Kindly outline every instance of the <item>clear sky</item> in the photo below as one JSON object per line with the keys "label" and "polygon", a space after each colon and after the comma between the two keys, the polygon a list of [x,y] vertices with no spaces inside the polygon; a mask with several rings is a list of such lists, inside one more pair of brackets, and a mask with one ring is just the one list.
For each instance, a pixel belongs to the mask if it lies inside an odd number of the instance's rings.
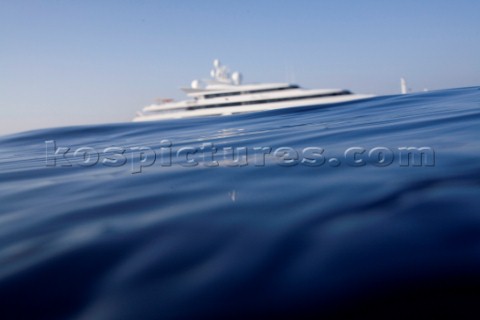
{"label": "clear sky", "polygon": [[361,93],[390,94],[399,92],[399,77],[405,76],[413,90],[432,89],[480,85],[480,1],[466,0],[343,1],[339,0],[253,1],[135,1],[32,1],[0,0],[0,134],[53,126],[130,121],[135,112],[159,97],[184,98],[178,88],[190,84],[191,80],[208,76],[212,60],[218,58],[233,69],[241,71],[246,82],[283,81],[292,80],[306,87],[341,87]]}

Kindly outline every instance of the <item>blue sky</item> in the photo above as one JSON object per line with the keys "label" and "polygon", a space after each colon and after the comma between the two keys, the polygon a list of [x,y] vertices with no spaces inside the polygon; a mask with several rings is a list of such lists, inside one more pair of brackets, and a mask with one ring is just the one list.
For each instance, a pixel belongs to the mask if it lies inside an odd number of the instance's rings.
{"label": "blue sky", "polygon": [[306,87],[340,87],[362,93],[391,94],[399,92],[399,77],[405,76],[413,90],[434,89],[480,85],[480,1],[252,1],[9,1],[2,0],[0,4],[0,134],[53,126],[130,121],[135,112],[159,97],[183,98],[178,88],[197,78],[207,77],[214,58],[218,58],[233,69],[241,71],[246,82],[281,81],[292,80]]}

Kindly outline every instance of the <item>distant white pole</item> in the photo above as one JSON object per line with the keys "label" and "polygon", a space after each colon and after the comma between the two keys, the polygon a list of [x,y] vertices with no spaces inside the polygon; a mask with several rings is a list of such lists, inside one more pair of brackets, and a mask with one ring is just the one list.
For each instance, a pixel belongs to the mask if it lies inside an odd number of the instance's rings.
{"label": "distant white pole", "polygon": [[408,89],[407,88],[406,80],[402,77],[400,80],[401,84],[401,93],[403,94],[407,94]]}

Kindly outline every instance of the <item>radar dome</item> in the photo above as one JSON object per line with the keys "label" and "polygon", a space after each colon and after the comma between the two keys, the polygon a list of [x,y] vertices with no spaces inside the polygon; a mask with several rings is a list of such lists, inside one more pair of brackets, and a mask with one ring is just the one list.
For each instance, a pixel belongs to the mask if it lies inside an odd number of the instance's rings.
{"label": "radar dome", "polygon": [[213,62],[213,64],[215,68],[219,68],[221,64],[220,61],[221,60],[215,59]]}
{"label": "radar dome", "polygon": [[233,84],[238,85],[240,85],[242,81],[242,77],[243,78],[241,73],[239,72],[235,72],[233,73],[232,73],[231,77]]}
{"label": "radar dome", "polygon": [[193,82],[192,80],[191,87],[194,89],[202,89],[203,85],[203,83],[199,80],[194,80]]}

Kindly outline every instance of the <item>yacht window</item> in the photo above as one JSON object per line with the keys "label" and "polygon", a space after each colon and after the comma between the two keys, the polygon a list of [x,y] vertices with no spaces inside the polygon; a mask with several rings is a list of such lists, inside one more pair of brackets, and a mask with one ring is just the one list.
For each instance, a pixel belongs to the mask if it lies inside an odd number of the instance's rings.
{"label": "yacht window", "polygon": [[213,94],[208,94],[204,96],[206,99],[222,97],[239,95],[244,94],[250,94],[259,93],[272,92],[286,90],[293,89],[297,89],[300,87],[297,85],[291,85],[287,87],[276,88],[270,89],[263,89],[247,91],[230,92]]}
{"label": "yacht window", "polygon": [[233,102],[216,104],[200,106],[195,106],[187,107],[187,110],[193,110],[209,108],[226,107],[239,106],[243,105],[258,104],[278,102],[283,102],[287,101],[300,100],[315,98],[326,97],[330,97],[344,95],[349,95],[353,93],[347,90],[322,94],[318,94],[306,96],[288,97],[281,98],[277,98],[262,100],[257,100],[251,101],[253,100],[238,102]]}

